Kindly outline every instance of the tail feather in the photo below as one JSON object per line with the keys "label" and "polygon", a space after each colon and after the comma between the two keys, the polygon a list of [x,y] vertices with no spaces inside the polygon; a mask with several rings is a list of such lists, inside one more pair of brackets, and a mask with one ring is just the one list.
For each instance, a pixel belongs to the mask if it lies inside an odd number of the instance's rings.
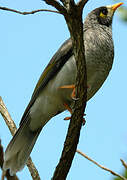
{"label": "tail feather", "polygon": [[28,116],[26,120],[24,122],[19,128],[14,136],[10,142],[6,150],[5,155],[3,167],[4,171],[5,170],[9,169],[11,175],[15,174],[16,172],[20,170],[24,167],[36,141],[39,134],[41,130],[42,129],[38,129],[38,130],[34,132],[30,130],[29,126],[30,122],[30,117]]}

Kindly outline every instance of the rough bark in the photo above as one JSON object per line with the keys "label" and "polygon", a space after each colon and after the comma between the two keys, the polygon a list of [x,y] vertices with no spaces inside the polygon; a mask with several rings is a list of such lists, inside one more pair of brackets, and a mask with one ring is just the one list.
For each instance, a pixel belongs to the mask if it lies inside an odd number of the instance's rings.
{"label": "rough bark", "polygon": [[80,3],[76,4],[75,4],[74,0],[61,0],[63,7],[61,4],[60,7],[58,2],[53,0],[45,0],[46,3],[50,5],[55,7],[60,13],[64,15],[71,37],[73,46],[73,50],[76,62],[77,68],[76,89],[76,95],[77,99],[75,102],[74,111],[71,118],[64,146],[60,160],[55,170],[52,180],[65,180],[69,171],[76,151],[79,140],[81,127],[82,126],[83,116],[86,104],[87,94],[87,82],[86,69],[85,54],[85,50],[83,40],[83,31],[82,14],[83,8],[87,0],[85,1],[83,0],[78,2]]}

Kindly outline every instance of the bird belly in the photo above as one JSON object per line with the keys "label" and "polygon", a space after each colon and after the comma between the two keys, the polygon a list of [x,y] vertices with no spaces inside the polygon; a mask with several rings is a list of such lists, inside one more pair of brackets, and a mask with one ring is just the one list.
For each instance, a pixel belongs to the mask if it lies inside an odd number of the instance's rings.
{"label": "bird belly", "polygon": [[71,92],[72,94],[73,89],[66,89],[60,88],[61,86],[75,84],[76,66],[75,61],[73,55],[70,60],[68,60],[66,64],[63,67],[57,74],[54,78],[52,78],[48,84],[47,84],[43,90],[39,95],[35,102],[31,108],[30,112],[31,120],[30,127],[33,131],[39,128],[39,127],[43,127],[49,120],[57,114],[66,110],[64,104],[65,103],[69,105],[72,103]]}
{"label": "bird belly", "polygon": [[88,71],[87,76],[87,87],[88,85],[87,94],[87,101],[93,97],[95,93],[99,90],[106,79],[109,73],[110,69],[109,68],[106,72],[105,68],[103,71],[104,65],[102,65],[103,67],[102,69],[100,64],[100,67],[98,68],[93,67],[89,69],[89,68],[88,66],[87,73]]}
{"label": "bird belly", "polygon": [[[66,110],[64,104],[65,103],[69,105],[69,106],[73,106],[73,101],[71,95],[73,89],[59,88],[62,86],[75,84],[76,74],[76,66],[74,56],[72,56],[63,67],[57,74],[54,78],[52,78],[39,95],[35,102],[31,108],[30,115],[32,119],[30,126],[32,130],[35,130],[39,128],[39,127],[43,127],[51,118],[63,111]],[[88,87],[87,92],[87,100],[89,100],[97,91],[102,85],[108,75],[109,71],[103,71],[102,68],[98,68],[98,69],[92,66],[92,67],[87,65],[87,83]]]}

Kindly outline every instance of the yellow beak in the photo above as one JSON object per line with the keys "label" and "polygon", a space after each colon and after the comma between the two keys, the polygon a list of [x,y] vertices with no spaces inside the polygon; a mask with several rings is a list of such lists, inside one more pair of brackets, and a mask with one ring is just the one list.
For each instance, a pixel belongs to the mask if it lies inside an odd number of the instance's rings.
{"label": "yellow beak", "polygon": [[114,11],[124,3],[121,2],[116,4],[115,4],[111,6],[112,10]]}

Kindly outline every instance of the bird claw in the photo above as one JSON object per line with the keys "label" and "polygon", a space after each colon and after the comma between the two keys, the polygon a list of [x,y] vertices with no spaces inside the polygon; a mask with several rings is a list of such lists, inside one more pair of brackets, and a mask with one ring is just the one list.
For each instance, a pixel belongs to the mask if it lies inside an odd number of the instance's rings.
{"label": "bird claw", "polygon": [[72,100],[76,101],[80,99],[78,98],[72,97]]}
{"label": "bird claw", "polygon": [[[86,122],[85,118],[83,118],[82,121],[82,126],[84,126]],[[70,120],[71,119],[71,115],[70,117],[65,117],[64,120]],[[82,115],[85,116],[86,116],[86,114]]]}
{"label": "bird claw", "polygon": [[64,120],[70,120],[71,119],[71,115],[70,117],[65,117]]}

